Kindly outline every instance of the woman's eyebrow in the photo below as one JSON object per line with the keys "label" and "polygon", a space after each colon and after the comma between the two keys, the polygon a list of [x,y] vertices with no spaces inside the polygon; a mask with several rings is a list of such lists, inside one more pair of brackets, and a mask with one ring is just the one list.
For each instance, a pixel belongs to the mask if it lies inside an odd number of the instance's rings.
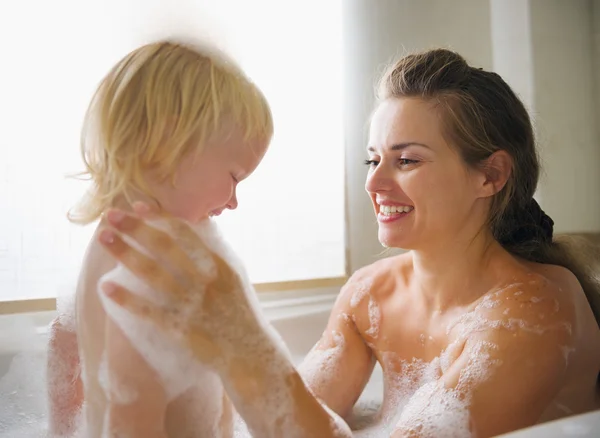
{"label": "woman's eyebrow", "polygon": [[[401,143],[395,144],[390,147],[389,148],[390,151],[396,151],[401,150],[413,145],[425,147],[425,148],[432,149],[427,145],[422,143],[414,142],[405,142]],[[376,152],[376,148],[374,146],[370,146],[366,149],[370,152]]]}

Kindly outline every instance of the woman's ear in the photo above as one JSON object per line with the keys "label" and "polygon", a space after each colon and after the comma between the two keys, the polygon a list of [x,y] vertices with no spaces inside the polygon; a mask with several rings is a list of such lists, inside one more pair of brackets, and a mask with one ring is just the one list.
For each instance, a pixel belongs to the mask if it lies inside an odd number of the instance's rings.
{"label": "woman's ear", "polygon": [[506,184],[512,172],[513,160],[509,153],[503,150],[500,150],[495,152],[486,159],[483,164],[481,170],[484,176],[483,183],[480,188],[481,192],[481,197],[490,197],[501,191]]}

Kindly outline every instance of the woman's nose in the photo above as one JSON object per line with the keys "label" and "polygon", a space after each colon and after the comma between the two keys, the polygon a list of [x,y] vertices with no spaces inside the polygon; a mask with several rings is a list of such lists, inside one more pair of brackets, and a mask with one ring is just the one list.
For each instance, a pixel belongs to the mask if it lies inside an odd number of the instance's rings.
{"label": "woman's nose", "polygon": [[392,180],[390,176],[384,167],[380,164],[368,173],[366,181],[365,186],[366,192],[374,193],[387,191],[391,190],[392,186]]}

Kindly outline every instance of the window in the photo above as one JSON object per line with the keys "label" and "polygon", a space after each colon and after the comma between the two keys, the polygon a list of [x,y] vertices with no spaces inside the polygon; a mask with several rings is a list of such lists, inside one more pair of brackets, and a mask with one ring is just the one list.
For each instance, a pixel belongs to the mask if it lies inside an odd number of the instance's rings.
{"label": "window", "polygon": [[126,53],[149,39],[167,35],[172,27],[211,36],[230,52],[265,93],[273,108],[276,132],[271,147],[258,171],[239,187],[240,208],[235,212],[227,212],[218,219],[225,235],[245,262],[253,282],[276,282],[344,276],[344,207],[343,184],[341,0],[322,2],[312,1],[291,3],[274,0],[225,0],[151,1],[147,0],[80,2],[76,0],[38,1],[30,2],[9,2],[0,4],[0,38],[3,55],[3,68],[0,72],[0,116],[3,120],[0,146],[0,301],[55,297],[61,287],[72,288],[94,226],[82,227],[68,223],[65,214],[86,190],[85,182],[65,178],[67,174],[82,170],[78,144],[82,119],[95,87],[112,65]]}

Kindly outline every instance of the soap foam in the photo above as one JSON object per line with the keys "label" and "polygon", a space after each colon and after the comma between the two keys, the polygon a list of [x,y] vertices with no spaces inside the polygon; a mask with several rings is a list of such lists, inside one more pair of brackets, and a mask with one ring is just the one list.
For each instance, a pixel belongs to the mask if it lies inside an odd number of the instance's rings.
{"label": "soap foam", "polygon": [[367,335],[373,338],[377,338],[379,330],[381,314],[379,307],[376,301],[370,296],[369,297],[368,313],[369,317],[370,327],[365,333]]}
{"label": "soap foam", "polygon": [[323,348],[321,341],[314,346],[299,366],[298,371],[308,387],[320,387],[323,380],[329,380],[332,374],[337,371],[335,366],[342,354],[345,343],[345,340],[342,334],[336,331],[332,331],[331,336],[331,346],[327,348]]}
{"label": "soap foam", "polygon": [[[59,396],[68,392],[71,381],[61,381],[58,377],[72,373],[71,364],[53,366],[49,376],[47,367],[49,355],[53,353],[48,348],[48,338],[40,333],[36,319],[20,314],[18,318],[10,316],[0,318],[0,342],[3,347],[0,365],[7,365],[7,369],[0,369],[0,438],[60,438],[49,433],[48,393],[53,393]],[[56,291],[57,301],[57,321],[64,333],[75,335],[74,298],[75,282],[73,278],[72,285],[62,286]],[[68,423],[73,433],[67,438],[87,438],[82,420],[82,410]],[[67,359],[72,363],[73,355]]]}
{"label": "soap foam", "polygon": [[440,381],[423,384],[414,394],[403,410],[399,420],[395,427],[394,432],[401,432],[408,435],[416,433],[426,437],[435,437],[462,438],[471,436],[470,425],[470,417],[468,409],[468,403],[462,400],[458,392],[444,387]]}
{"label": "soap foam", "polygon": [[[237,301],[218,308],[220,320],[215,322],[215,316],[206,314],[202,304],[205,285],[194,285],[195,294],[184,303],[171,303],[167,296],[150,288],[121,265],[103,277],[99,283],[99,293],[107,315],[119,326],[144,358],[158,374],[170,401],[190,389],[191,385],[206,380],[211,384],[216,380],[215,367],[227,368],[232,359],[239,359],[239,351],[251,351],[257,356],[267,357],[271,359],[264,370],[267,375],[282,376],[293,372],[290,353],[277,332],[261,313],[257,297],[241,262],[223,240],[213,220],[207,220],[192,229],[208,249],[181,239],[178,243],[187,253],[203,276],[210,279],[217,275],[216,266],[211,251],[221,257],[234,271],[240,279]],[[119,284],[153,302],[171,309],[172,314],[165,330],[131,313],[110,300],[100,289],[107,280]],[[264,405],[272,414],[269,422],[263,425],[266,429],[251,431],[258,436],[273,436],[277,430],[285,430],[290,437],[299,432],[295,426],[288,388],[283,385],[273,385],[262,399]],[[219,360],[205,365],[199,364],[190,350],[180,339],[191,324],[203,324],[202,329],[211,334],[223,353]],[[258,322],[265,332],[255,335],[247,333],[247,329],[237,324],[227,325],[219,322],[225,320],[234,320],[241,315]],[[122,387],[127,383],[122,381],[108,391],[111,397],[132,397],[133,393]],[[230,398],[242,413],[253,406],[244,406],[234,387],[227,387]],[[216,423],[220,418],[219,412],[205,412],[207,421],[211,419]],[[165,223],[151,224],[173,235]],[[219,394],[206,390],[206,398],[213,399]],[[235,431],[239,435],[245,429],[238,424]],[[234,343],[221,341],[236,339]]]}
{"label": "soap foam", "polygon": [[[160,330],[152,323],[132,314],[109,299],[104,293],[100,293],[102,303],[107,314],[119,327],[125,335],[146,361],[158,374],[167,393],[168,401],[180,395],[192,385],[190,376],[199,375],[205,371],[201,365],[197,363],[190,350],[174,340],[172,336]],[[110,281],[121,285],[136,294],[143,294],[152,301],[159,301],[159,295],[148,287],[123,266],[119,265],[113,270],[103,276],[99,283],[100,287],[105,282]],[[117,393],[131,392],[131,389],[119,388],[127,382],[116,383],[121,380],[116,376],[110,379],[105,375],[105,390],[107,399],[118,397]],[[118,387],[108,387],[108,380]],[[110,369],[104,372],[109,373]]]}
{"label": "soap foam", "polygon": [[[570,334],[573,328],[566,323],[543,324],[543,319],[531,321],[517,318],[506,318],[496,319],[485,316],[490,314],[489,310],[501,307],[503,298],[522,295],[514,292],[515,284],[485,296],[474,309],[459,316],[447,326],[447,335],[453,340],[439,356],[428,362],[415,358],[411,360],[401,360],[392,352],[381,352],[381,361],[384,371],[384,397],[377,416],[372,416],[370,426],[363,424],[363,429],[355,433],[355,437],[370,438],[388,437],[395,431],[408,434],[417,433],[423,436],[468,437],[472,436],[469,410],[473,388],[487,379],[503,365],[502,361],[494,358],[497,354],[499,346],[491,341],[475,341],[472,335],[478,332],[493,330],[504,330],[539,335],[558,330]],[[466,363],[461,370],[455,387],[446,387],[440,378],[459,357],[466,358]],[[560,348],[566,363],[573,350],[570,346],[564,346]],[[530,300],[530,305],[541,305],[545,298]],[[424,333],[418,338],[423,345],[427,338]],[[554,300],[554,308],[559,307]]]}
{"label": "soap foam", "polygon": [[369,293],[372,287],[372,279],[367,278],[367,279],[356,280],[352,279],[350,280],[354,289],[351,299],[350,304],[352,308],[356,308],[360,303]]}

